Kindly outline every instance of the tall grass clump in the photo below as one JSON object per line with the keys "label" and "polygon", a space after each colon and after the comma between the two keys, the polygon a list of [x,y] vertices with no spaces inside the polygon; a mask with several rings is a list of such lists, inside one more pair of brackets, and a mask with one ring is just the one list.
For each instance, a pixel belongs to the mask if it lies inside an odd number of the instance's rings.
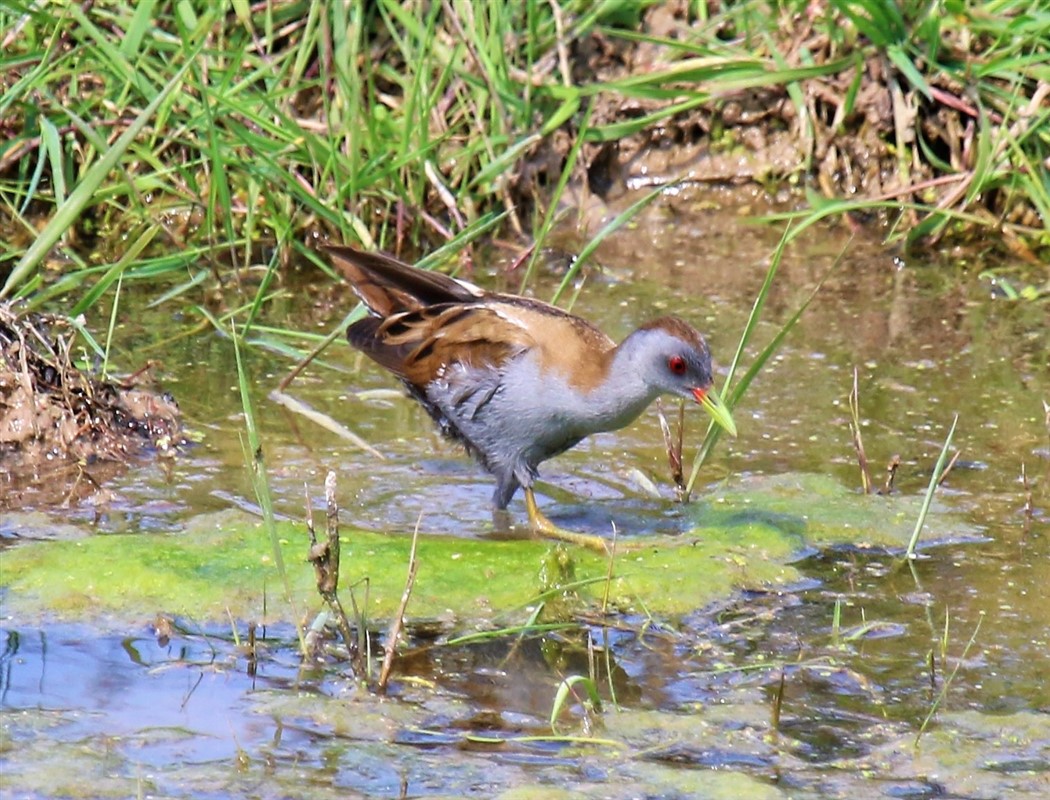
{"label": "tall grass clump", "polygon": [[[437,240],[450,238],[494,209],[509,212],[511,225],[524,231],[522,196],[539,194],[518,164],[554,130],[571,130],[580,99],[556,97],[542,88],[549,79],[563,86],[570,76],[557,76],[556,38],[578,36],[580,24],[593,26],[600,14],[579,15],[591,4],[572,1],[561,6],[512,2],[403,3],[383,0],[373,3],[279,2],[256,6],[235,2],[227,15],[205,2],[102,3],[56,7],[14,3],[0,9],[3,93],[0,99],[0,205],[5,233],[0,260],[19,266],[3,293],[28,292],[55,242],[84,267],[118,256],[119,243],[141,226],[158,224],[181,255],[164,263],[171,271],[195,262],[241,265],[260,257],[260,245],[275,248],[286,264],[311,232],[397,247],[427,231]],[[46,239],[36,237],[42,223],[49,222]],[[124,278],[136,278],[144,270],[132,267]]]}
{"label": "tall grass clump", "polygon": [[1032,260],[1050,241],[1050,10],[1019,0],[904,0],[760,1],[685,4],[677,13],[650,2],[593,3],[586,0],[546,3],[399,0],[322,4],[291,0],[252,5],[235,1],[226,12],[202,0],[39,4],[14,1],[0,7],[0,261],[4,296],[41,289],[41,267],[61,265],[62,291],[75,290],[153,225],[161,228],[151,247],[120,273],[125,282],[204,265],[215,271],[265,261],[285,266],[308,250],[311,236],[348,239],[398,250],[448,241],[496,211],[518,235],[549,227],[550,188],[563,188],[566,165],[580,187],[603,196],[616,183],[634,154],[654,144],[701,145],[705,154],[743,154],[738,179],[804,185],[815,216],[878,210],[914,242],[931,242],[946,234],[993,228],[1012,251]]}

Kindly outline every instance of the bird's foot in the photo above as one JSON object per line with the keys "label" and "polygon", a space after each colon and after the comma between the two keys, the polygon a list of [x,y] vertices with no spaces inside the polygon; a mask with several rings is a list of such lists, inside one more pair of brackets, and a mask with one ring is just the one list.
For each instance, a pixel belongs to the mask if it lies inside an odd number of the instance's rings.
{"label": "bird's foot", "polygon": [[593,550],[603,554],[611,553],[611,543],[599,536],[570,531],[560,527],[549,520],[538,508],[533,490],[526,487],[525,492],[525,499],[531,530],[537,535],[562,541]]}

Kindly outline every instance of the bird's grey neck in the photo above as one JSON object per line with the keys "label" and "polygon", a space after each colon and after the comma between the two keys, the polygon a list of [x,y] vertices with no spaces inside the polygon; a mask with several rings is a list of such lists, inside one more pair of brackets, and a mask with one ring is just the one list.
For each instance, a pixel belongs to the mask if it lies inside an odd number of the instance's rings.
{"label": "bird's grey neck", "polygon": [[603,383],[588,393],[587,404],[595,419],[601,421],[601,427],[595,430],[613,430],[626,426],[639,416],[661,392],[645,380],[643,367],[636,347],[632,346],[633,340],[629,338],[616,348]]}

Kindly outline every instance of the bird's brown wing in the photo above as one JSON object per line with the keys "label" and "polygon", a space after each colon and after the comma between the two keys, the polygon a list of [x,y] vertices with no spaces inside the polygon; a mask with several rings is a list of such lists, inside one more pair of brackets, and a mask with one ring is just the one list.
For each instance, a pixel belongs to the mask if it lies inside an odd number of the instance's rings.
{"label": "bird's brown wing", "polygon": [[469,368],[500,371],[507,360],[527,350],[537,349],[542,364],[584,392],[602,382],[614,343],[593,325],[554,306],[526,297],[490,293],[439,273],[421,270],[385,255],[339,246],[324,247],[337,268],[376,317],[357,322],[347,331],[350,343],[412,385],[423,388],[455,362]]}
{"label": "bird's brown wing", "polygon": [[483,303],[438,305],[395,314],[385,319],[371,317],[352,324],[347,333],[351,344],[413,386],[424,389],[433,381],[450,375],[449,366],[459,364],[471,371],[484,370],[501,371],[506,362],[536,345],[535,339],[527,329],[502,317],[497,308]]}
{"label": "bird's brown wing", "polygon": [[440,273],[417,269],[394,258],[379,253],[365,252],[343,246],[327,246],[322,249],[329,255],[335,268],[346,278],[357,295],[374,314],[385,318],[400,313],[420,310],[429,306],[476,302],[483,296],[481,292]]}

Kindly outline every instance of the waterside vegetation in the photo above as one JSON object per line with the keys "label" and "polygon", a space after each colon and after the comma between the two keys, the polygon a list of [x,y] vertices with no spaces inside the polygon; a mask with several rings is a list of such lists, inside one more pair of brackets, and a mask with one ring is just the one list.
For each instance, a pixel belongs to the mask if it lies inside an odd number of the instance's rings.
{"label": "waterside vegetation", "polygon": [[189,266],[194,286],[206,279],[202,263],[219,270],[312,257],[312,237],[376,244],[398,251],[452,242],[455,248],[497,225],[524,236],[535,230],[568,182],[603,198],[632,185],[631,165],[648,152],[671,149],[689,156],[648,182],[758,182],[772,190],[796,186],[796,213],[810,217],[879,215],[914,245],[931,244],[946,235],[974,238],[1033,262],[1050,246],[1050,11],[1031,3],[855,0],[655,4],[644,2],[401,2],[315,4],[291,0],[257,5],[234,1],[227,12],[203,2],[109,2],[39,6],[14,1],[0,9],[0,264],[7,275],[2,294],[45,298],[63,290],[100,295],[121,276],[148,279]]}

